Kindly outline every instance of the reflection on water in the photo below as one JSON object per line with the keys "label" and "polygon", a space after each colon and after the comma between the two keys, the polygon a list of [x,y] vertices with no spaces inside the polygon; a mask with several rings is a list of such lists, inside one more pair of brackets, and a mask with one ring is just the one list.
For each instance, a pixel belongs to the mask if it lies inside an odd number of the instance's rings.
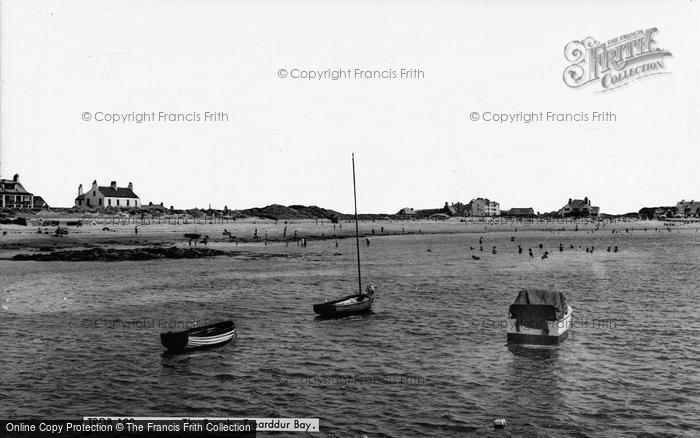
{"label": "reflection on water", "polygon": [[[482,252],[478,261],[471,258],[480,236],[472,234],[388,237],[377,236],[363,252],[363,275],[373,280],[379,296],[370,315],[324,320],[313,313],[312,304],[356,291],[354,253],[351,243],[311,242],[309,248],[262,247],[252,250],[295,254],[289,258],[178,260],[106,263],[42,263],[1,261],[0,362],[0,396],[2,417],[72,417],[93,414],[121,416],[241,416],[320,417],[322,432],[340,435],[447,436],[493,433],[493,419],[505,417],[512,435],[604,435],[637,432],[684,434],[700,422],[695,403],[700,397],[696,379],[700,372],[700,310],[696,294],[700,278],[700,245],[688,245],[695,235],[639,233],[632,235],[518,233],[513,243],[508,233],[483,235],[485,249],[496,245],[499,253]],[[578,322],[561,346],[542,348],[506,346],[505,316],[520,287],[547,286],[564,292]],[[165,354],[158,335],[176,323],[233,319],[239,330],[237,341],[215,349],[176,355]],[[621,253],[570,251],[569,244],[601,247],[619,245]],[[551,255],[546,261],[517,254],[517,245],[539,252],[539,242]],[[567,250],[558,252],[560,241]]]}

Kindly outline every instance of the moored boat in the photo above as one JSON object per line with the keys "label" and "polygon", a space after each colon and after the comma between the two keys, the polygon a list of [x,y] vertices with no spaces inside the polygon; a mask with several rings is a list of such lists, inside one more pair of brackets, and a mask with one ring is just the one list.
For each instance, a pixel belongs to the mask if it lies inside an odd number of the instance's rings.
{"label": "moored boat", "polygon": [[507,340],[509,344],[525,344],[548,345],[557,344],[567,337],[572,323],[572,308],[566,303],[566,299],[563,293],[549,290],[537,289],[522,289],[515,301],[509,308],[509,314]]}
{"label": "moored boat", "polygon": [[355,236],[357,263],[358,293],[333,300],[313,305],[314,312],[324,317],[341,317],[362,314],[370,312],[375,298],[375,288],[370,280],[365,291],[362,290],[362,282],[360,252],[359,233],[355,176],[354,153],[352,157],[353,181],[354,206]]}
{"label": "moored boat", "polygon": [[161,342],[170,352],[180,352],[185,350],[209,348],[222,345],[234,339],[237,335],[235,323],[230,320],[225,321],[200,327],[192,328],[184,331],[161,333]]}
{"label": "moored boat", "polygon": [[370,312],[374,299],[373,286],[371,291],[369,291],[365,294],[360,294],[350,295],[342,298],[313,305],[314,312],[322,316],[331,317],[338,317],[363,314]]}

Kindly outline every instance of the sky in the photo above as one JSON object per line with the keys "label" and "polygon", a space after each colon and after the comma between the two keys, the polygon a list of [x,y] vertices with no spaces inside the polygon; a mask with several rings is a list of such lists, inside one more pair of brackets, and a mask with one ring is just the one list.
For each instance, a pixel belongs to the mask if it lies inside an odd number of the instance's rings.
{"label": "sky", "polygon": [[[0,0],[0,174],[6,179],[17,173],[27,189],[57,207],[72,206],[80,184],[132,183],[142,201],[184,207],[245,209],[274,203],[316,205],[350,213],[353,207],[351,153],[355,153],[359,212],[393,213],[404,207],[431,208],[483,196],[501,203],[501,208],[530,207],[542,212],[560,209],[570,198],[588,197],[606,213],[625,213],[646,206],[673,205],[682,199],[700,199],[700,113],[700,16],[698,2],[508,1],[226,1]],[[666,73],[645,78],[610,92],[596,93],[596,86],[569,88],[563,82],[566,44],[591,36],[600,42],[654,26],[657,45],[673,53],[664,59]],[[615,113],[614,122],[497,123],[484,121],[484,113],[548,112],[566,114]],[[353,78],[339,80],[291,78],[292,72],[334,70],[394,70],[398,75],[402,68],[422,70],[421,78]],[[167,121],[111,123],[104,114],[156,113],[204,116],[206,111],[226,113],[227,121]],[[474,111],[481,120],[469,119]]]}

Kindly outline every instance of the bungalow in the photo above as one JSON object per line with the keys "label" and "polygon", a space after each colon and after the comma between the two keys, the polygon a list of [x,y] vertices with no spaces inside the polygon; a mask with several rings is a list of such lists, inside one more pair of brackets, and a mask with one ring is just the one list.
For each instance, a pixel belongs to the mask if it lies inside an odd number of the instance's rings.
{"label": "bungalow", "polygon": [[101,208],[110,207],[124,208],[141,207],[140,199],[133,191],[133,185],[130,181],[127,187],[117,187],[116,181],[112,181],[110,186],[99,186],[95,179],[92,184],[91,190],[84,193],[81,183],[78,188],[78,195],[75,200],[75,206],[80,206]]}
{"label": "bungalow", "polygon": [[511,208],[511,209],[507,211],[507,215],[513,217],[536,217],[534,209],[530,207],[531,208]]}
{"label": "bungalow", "polygon": [[591,202],[589,198],[586,197],[582,200],[569,198],[568,203],[558,211],[561,217],[597,217],[599,214],[599,207],[591,206]]}
{"label": "bungalow", "polygon": [[700,203],[693,200],[688,202],[683,200],[678,202],[676,207],[677,209],[677,213],[685,217],[700,217]]}
{"label": "bungalow", "polygon": [[490,216],[500,216],[501,213],[499,203],[490,200],[486,198],[477,198],[470,201],[465,211],[465,216],[473,216],[477,217]]}
{"label": "bungalow", "polygon": [[27,191],[19,181],[19,175],[15,174],[12,180],[4,179],[0,179],[0,208],[30,209],[33,208],[34,202],[34,198],[33,194]]}

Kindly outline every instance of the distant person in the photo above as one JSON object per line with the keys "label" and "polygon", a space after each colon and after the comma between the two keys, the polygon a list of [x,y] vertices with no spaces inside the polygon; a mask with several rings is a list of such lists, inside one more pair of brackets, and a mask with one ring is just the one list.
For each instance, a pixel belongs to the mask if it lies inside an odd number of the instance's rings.
{"label": "distant person", "polygon": [[542,260],[548,259],[548,251],[545,251],[543,255],[541,257]]}
{"label": "distant person", "polygon": [[531,248],[529,248],[529,256],[530,258],[534,258],[534,256]]}
{"label": "distant person", "polygon": [[138,234],[138,226],[135,226],[134,230],[135,234]]}
{"label": "distant person", "polygon": [[618,248],[618,246],[615,246],[613,252],[616,253],[619,251]]}
{"label": "distant person", "polygon": [[541,249],[543,249],[543,245],[541,242],[539,245],[540,250]]}
{"label": "distant person", "polygon": [[335,241],[335,247],[337,248],[339,247],[339,243],[337,239]]}
{"label": "distant person", "polygon": [[483,241],[483,237],[480,237],[479,242],[480,245],[482,245]]}
{"label": "distant person", "polygon": [[564,251],[563,245],[561,242],[559,245],[559,251],[562,252]]}
{"label": "distant person", "polygon": [[607,248],[607,252],[611,252],[611,246],[608,246]]}
{"label": "distant person", "polygon": [[480,246],[480,251],[483,251],[483,246]]}
{"label": "distant person", "polygon": [[370,246],[371,243],[369,239],[367,238],[365,238],[366,246]]}
{"label": "distant person", "polygon": [[523,249],[520,244],[519,246],[518,244],[518,253],[521,254],[523,253]]}
{"label": "distant person", "polygon": [[258,240],[258,230],[257,227],[254,231],[254,235],[253,238],[254,240]]}
{"label": "distant person", "polygon": [[492,254],[497,254],[497,250],[495,245],[494,247],[493,245]]}

